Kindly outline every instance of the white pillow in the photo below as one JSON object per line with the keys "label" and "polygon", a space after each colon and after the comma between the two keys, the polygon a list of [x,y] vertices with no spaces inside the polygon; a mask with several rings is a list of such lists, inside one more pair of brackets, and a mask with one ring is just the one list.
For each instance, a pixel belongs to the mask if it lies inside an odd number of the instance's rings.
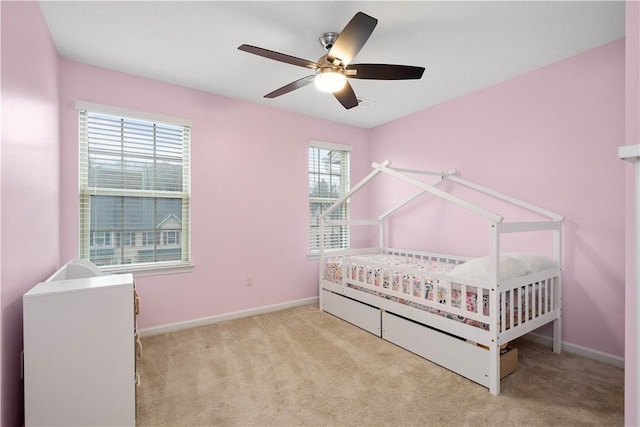
{"label": "white pillow", "polygon": [[525,253],[507,253],[503,255],[505,255],[523,262],[527,265],[531,273],[549,270],[556,267],[557,265],[554,261],[545,256]]}
{"label": "white pillow", "polygon": [[[477,258],[472,259],[452,269],[449,275],[467,279],[486,281],[490,281],[489,272],[489,267],[490,257]],[[518,259],[504,255],[500,256],[500,264],[499,279],[500,281],[529,274],[531,270],[526,263]]]}

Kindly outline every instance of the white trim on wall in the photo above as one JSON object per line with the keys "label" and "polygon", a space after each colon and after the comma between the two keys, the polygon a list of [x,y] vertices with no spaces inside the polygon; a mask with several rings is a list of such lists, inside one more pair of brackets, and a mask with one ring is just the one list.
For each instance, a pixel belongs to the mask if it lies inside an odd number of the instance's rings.
{"label": "white trim on wall", "polygon": [[[564,341],[562,341],[562,350],[571,353],[590,359],[611,365],[619,368],[624,369],[624,358],[596,350],[591,349]],[[530,333],[524,336],[528,340],[535,342],[551,347],[552,345],[552,338],[547,336],[536,333]]]}
{"label": "white trim on wall", "polygon": [[[628,330],[635,330],[635,343],[636,363],[639,355],[640,357],[640,263],[637,259],[640,252],[640,144],[633,144],[619,147],[618,152],[618,156],[622,159],[634,164],[635,172],[635,199],[633,203],[635,207],[634,218],[635,216],[635,273],[635,283],[630,284],[635,288],[635,326],[630,325],[628,319],[625,325]],[[640,391],[640,370],[636,364],[634,383],[631,387],[635,387],[636,425],[640,425]],[[633,375],[633,367],[630,367],[627,382],[631,382],[630,379]],[[626,346],[632,346],[627,340]],[[626,337],[628,340],[629,334],[627,331]],[[629,284],[625,283],[628,290]],[[627,223],[627,231],[630,226]],[[630,291],[626,291],[628,296]]]}
{"label": "white trim on wall", "polygon": [[191,128],[193,124],[192,120],[184,118],[168,116],[138,110],[130,109],[78,100],[76,103],[76,110],[85,110],[100,113],[150,121],[163,123],[173,125],[189,127]]}
{"label": "white trim on wall", "polygon": [[318,304],[318,296],[305,299],[297,300],[284,303],[260,307],[202,318],[168,324],[139,330],[140,336],[150,336],[179,331],[185,329],[212,324],[224,321],[253,316],[304,305]]}
{"label": "white trim on wall", "polygon": [[309,146],[317,147],[326,149],[330,150],[341,151],[352,151],[352,146],[348,145],[332,143],[316,140],[310,140],[309,142]]}

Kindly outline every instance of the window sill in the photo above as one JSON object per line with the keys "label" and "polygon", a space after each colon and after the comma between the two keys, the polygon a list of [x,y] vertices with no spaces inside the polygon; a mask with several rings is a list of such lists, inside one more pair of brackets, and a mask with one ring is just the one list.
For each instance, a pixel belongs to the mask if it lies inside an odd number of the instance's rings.
{"label": "window sill", "polygon": [[[351,248],[347,247],[345,248],[329,249],[325,250],[325,254],[324,252],[325,257],[329,257],[332,256],[332,253],[336,253],[349,250]],[[317,253],[308,253],[307,255],[307,259],[310,260],[319,260],[320,258],[320,253],[315,252]]]}
{"label": "window sill", "polygon": [[138,277],[171,274],[188,273],[192,272],[195,266],[190,263],[179,263],[181,264],[171,263],[172,264],[141,266],[141,265],[126,267],[128,266],[106,267],[101,267],[100,270],[105,274],[132,273],[134,277]]}

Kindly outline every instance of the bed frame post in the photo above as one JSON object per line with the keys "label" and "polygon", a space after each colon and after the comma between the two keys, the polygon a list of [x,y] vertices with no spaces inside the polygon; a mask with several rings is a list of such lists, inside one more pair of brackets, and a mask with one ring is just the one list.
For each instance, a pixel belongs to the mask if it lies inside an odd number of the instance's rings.
{"label": "bed frame post", "polygon": [[500,297],[499,299],[500,291],[498,285],[500,246],[500,223],[495,222],[491,222],[490,237],[490,280],[491,284],[490,295],[490,336],[491,342],[489,346],[489,390],[492,395],[500,395],[500,361],[499,340]]}
{"label": "bed frame post", "polygon": [[319,256],[320,260],[319,267],[319,282],[318,280],[319,288],[319,299],[318,297],[319,305],[319,311],[323,311],[323,288],[322,284],[323,276],[323,270],[325,263],[324,240],[324,232],[325,218],[321,217],[319,220],[319,234],[320,238],[319,243]]}

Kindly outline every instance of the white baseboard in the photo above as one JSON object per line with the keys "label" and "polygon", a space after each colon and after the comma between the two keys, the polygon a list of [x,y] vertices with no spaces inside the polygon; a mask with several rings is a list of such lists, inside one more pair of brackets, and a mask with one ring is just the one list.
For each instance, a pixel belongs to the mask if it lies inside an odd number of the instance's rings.
{"label": "white baseboard", "polygon": [[[212,324],[224,321],[257,315],[299,306],[313,304],[318,304],[319,297],[313,297],[304,299],[228,313],[213,316],[168,324],[139,330],[141,336],[150,336],[179,331],[185,329]],[[563,341],[561,350],[624,369],[624,358]],[[548,336],[535,333],[529,333],[524,337],[530,340],[551,347],[552,345],[552,338]]]}
{"label": "white baseboard", "polygon": [[196,319],[168,324],[139,330],[140,336],[150,336],[177,331],[190,328],[207,325],[224,321],[246,317],[277,311],[303,305],[318,304],[318,296],[294,301],[233,312],[217,315],[209,317]]}
{"label": "white baseboard", "polygon": [[[562,350],[587,358],[601,362],[624,369],[625,365],[624,358],[596,350],[591,349],[564,341],[562,341]],[[551,337],[535,333],[530,333],[524,336],[530,340],[551,347],[553,343]]]}

